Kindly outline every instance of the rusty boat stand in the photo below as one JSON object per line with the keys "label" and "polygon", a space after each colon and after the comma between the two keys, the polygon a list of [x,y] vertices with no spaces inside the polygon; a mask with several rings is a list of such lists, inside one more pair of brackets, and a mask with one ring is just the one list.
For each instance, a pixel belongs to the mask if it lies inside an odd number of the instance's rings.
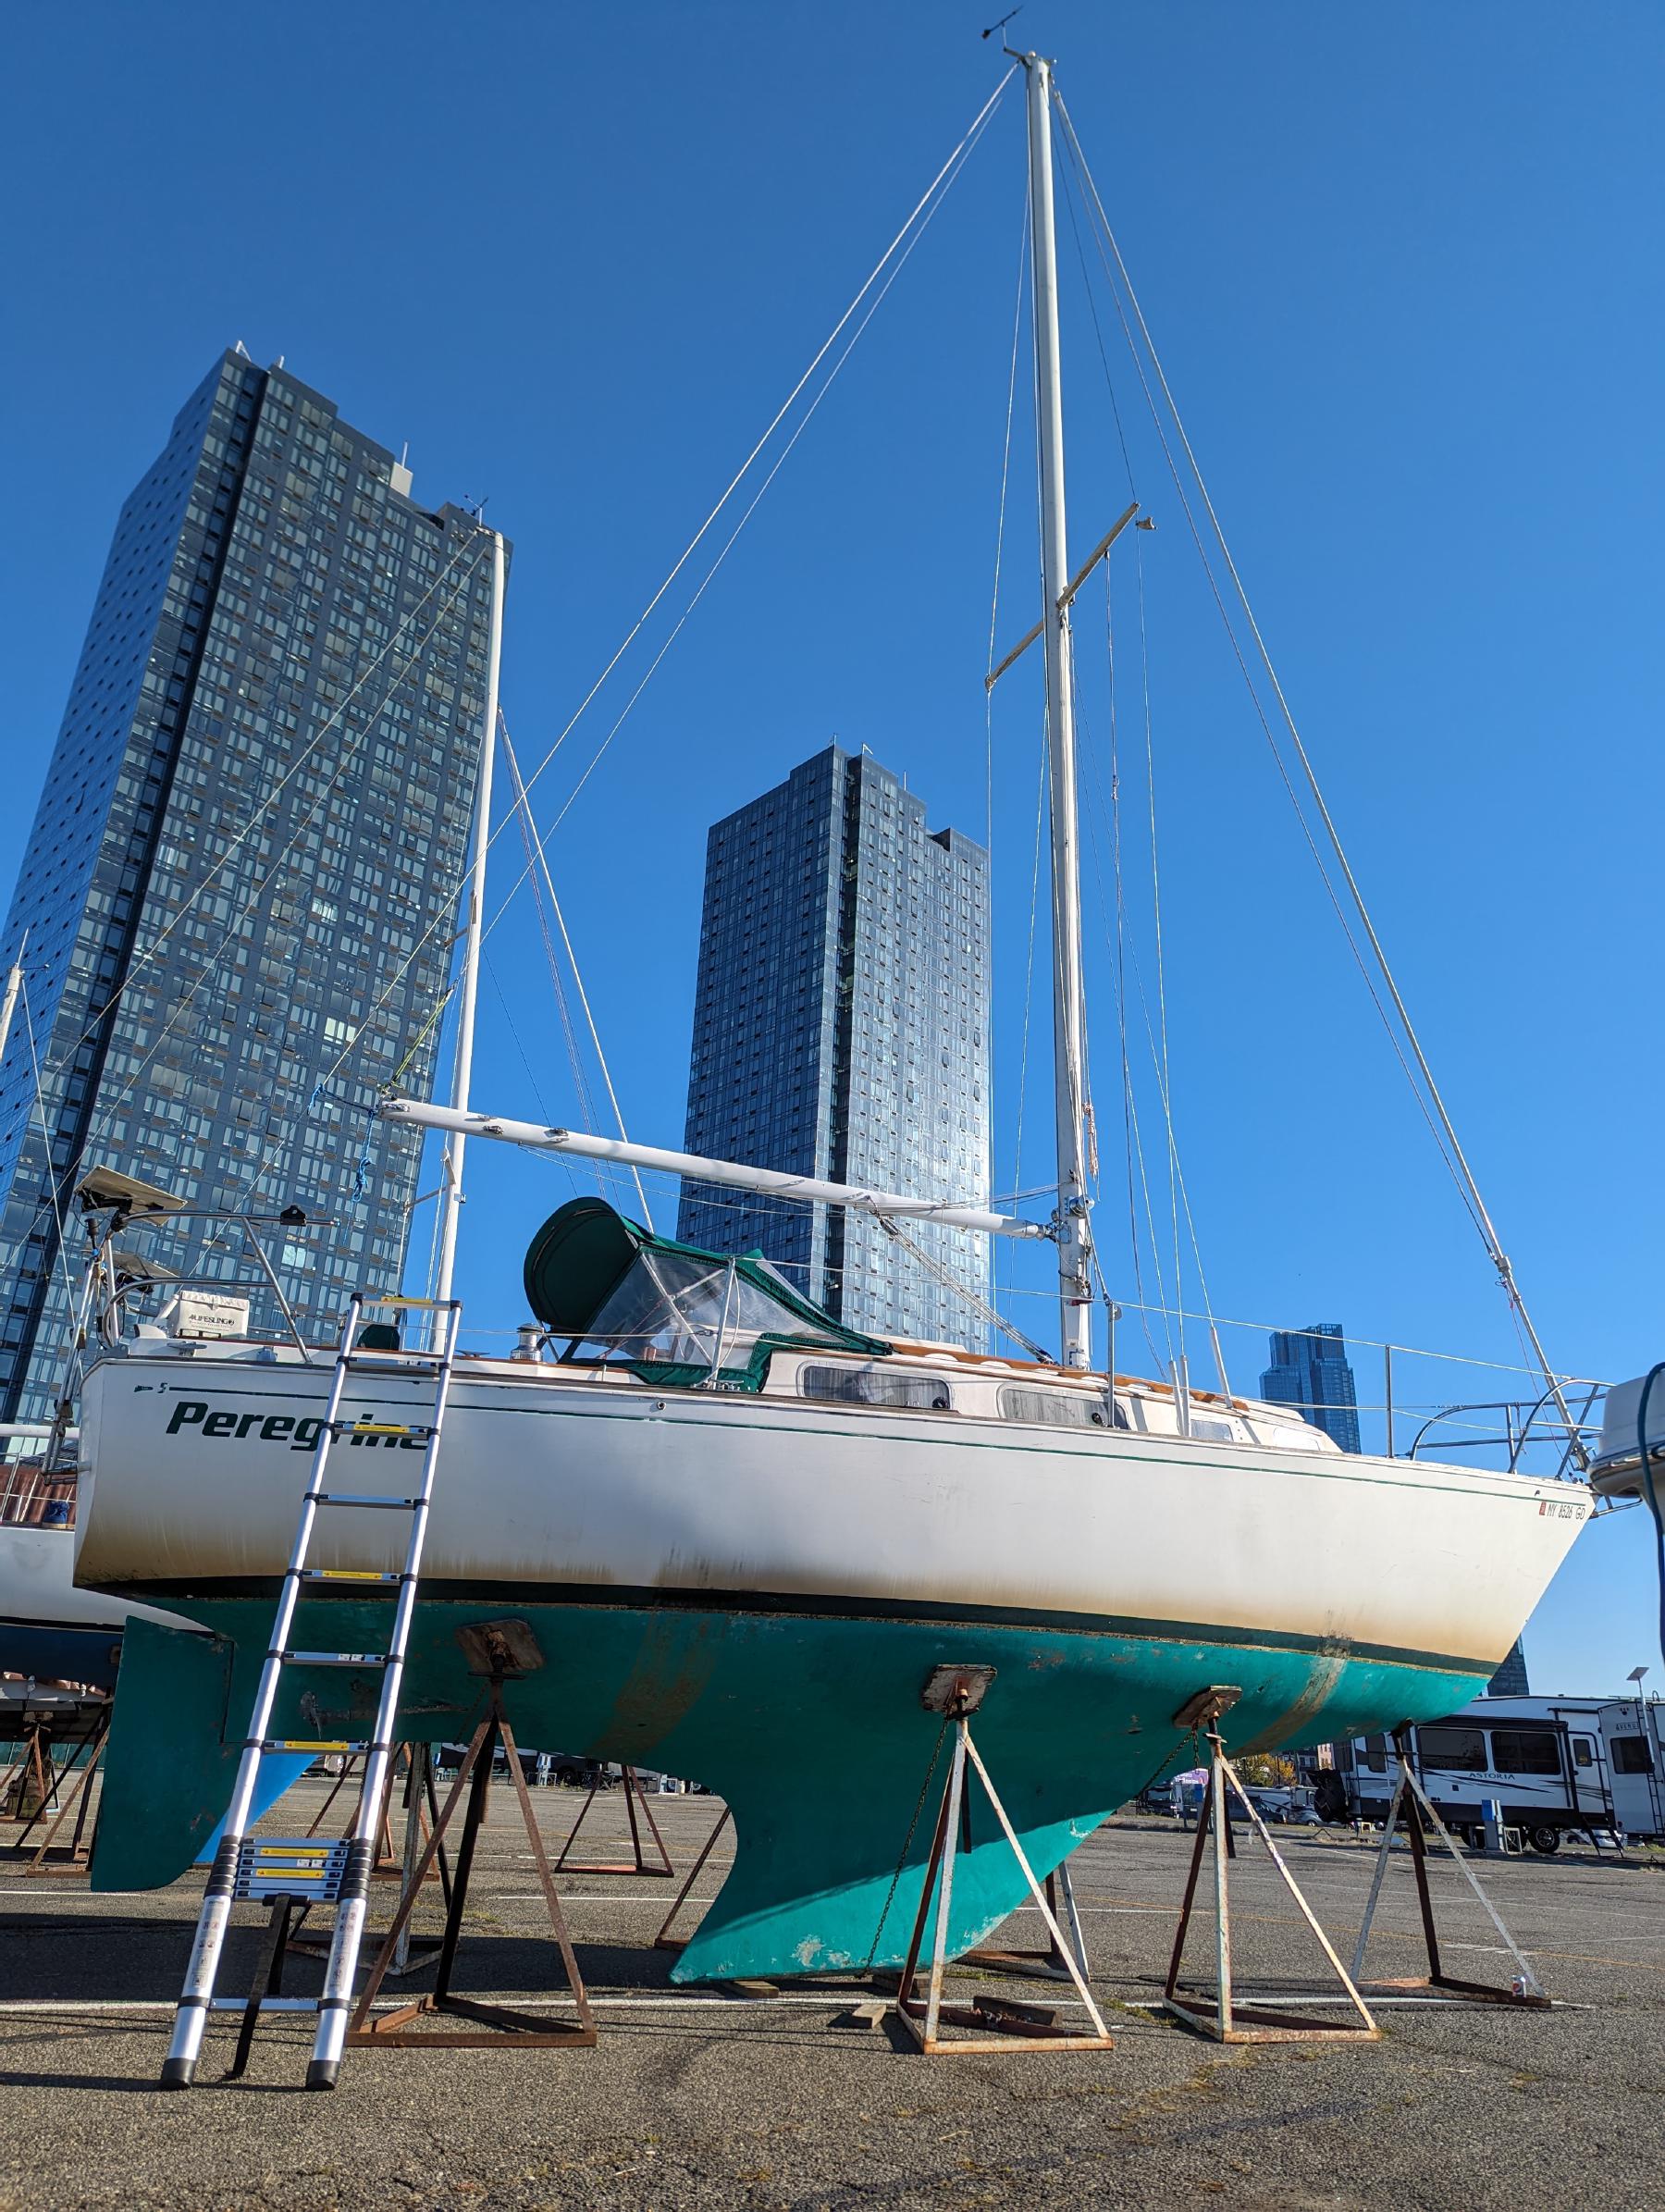
{"label": "rusty boat stand", "polygon": [[700,1849],[653,1940],[654,1948],[678,1952],[686,1946],[686,1938],[671,1934],[671,1931],[721,1836],[729,1825],[732,1818],[731,1809],[725,1804],[720,1818]]}
{"label": "rusty boat stand", "polygon": [[[573,1860],[569,1855],[601,1786],[599,1778],[592,1784],[553,1868],[556,1873],[645,1876],[658,1878],[674,1878],[675,1870],[652,1811],[640,1775],[633,1766],[623,1765],[622,1774],[633,1853],[631,1861],[590,1862]],[[646,1823],[660,1863],[650,1863],[645,1856],[637,1807]]]}
{"label": "rusty boat stand", "polygon": [[[1020,2051],[1106,2051],[1115,2045],[1079,1964],[1063,1934],[1045,1889],[1034,1874],[974,1741],[969,1724],[995,1674],[992,1666],[934,1668],[921,1695],[927,1709],[941,1712],[955,1731],[954,1750],[921,1889],[920,1900],[895,1998],[897,2016],[922,2053],[931,2056],[1011,2054]],[[1092,2025],[1091,2033],[1079,2033],[1063,2025],[1053,2008],[980,1994],[968,2005],[944,2001],[955,1862],[963,1844],[962,1812],[973,1770],[1042,1917],[1054,1954],[1059,1959]],[[917,1994],[921,1954],[935,1892],[934,1929],[925,1996]],[[944,2035],[945,2026],[971,2031],[956,2039]]]}
{"label": "rusty boat stand", "polygon": [[[1482,1886],[1460,1844],[1450,1835],[1414,1770],[1409,1727],[1402,1725],[1392,1734],[1400,1772],[1384,1827],[1368,1899],[1351,1965],[1352,1978],[1360,1979],[1397,1828],[1402,1824],[1409,1848],[1428,1966],[1425,1975],[1371,1981],[1366,1987],[1381,1994],[1427,1991],[1444,1996],[1453,2002],[1499,2005],[1543,2011],[1553,2005],[1529,1963]],[[1448,1974],[1443,1968],[1428,1874],[1429,1835],[1443,1844],[1514,1960],[1519,1973],[1513,1987],[1476,1983]]]}
{"label": "rusty boat stand", "polygon": [[[1227,1756],[1217,1722],[1242,1694],[1233,1686],[1217,1686],[1199,1693],[1175,1715],[1177,1724],[1206,1730],[1211,1766],[1164,1993],[1165,2009],[1193,2031],[1225,2044],[1379,2040],[1380,2032],[1359,1992],[1310,1908]],[[1234,1857],[1227,1792],[1233,1792],[1342,1987],[1357,2019],[1324,2022],[1259,1999],[1242,2000],[1234,1989],[1231,1945],[1228,1865]],[[1180,1989],[1181,1965],[1204,1856],[1213,1835],[1215,1972],[1213,1993]]]}
{"label": "rusty boat stand", "polygon": [[[0,1786],[0,1820],[21,1820],[25,1823],[8,1848],[20,1855],[35,1829],[55,1812],[31,1857],[21,1871],[25,1877],[85,1872],[91,1856],[92,1837],[86,1831],[93,1799],[92,1784],[103,1760],[110,1730],[113,1699],[105,1699],[95,1708],[59,1761],[49,1722],[38,1721],[27,1724],[16,1762]],[[71,1811],[75,1817],[65,1857],[52,1857]],[[60,1795],[65,1780],[70,1781],[68,1791]]]}
{"label": "rusty boat stand", "polygon": [[[351,2016],[346,2040],[348,2047],[416,2047],[509,2049],[534,2047],[589,2048],[598,2041],[595,2020],[572,1946],[514,1739],[501,1702],[502,1676],[492,1676],[486,1714],[475,1731],[452,1786],[444,1800]],[[576,2017],[560,2020],[459,1996],[451,1986],[479,1832],[484,1821],[496,1749],[501,1743]],[[385,1978],[393,1968],[421,1887],[438,1858],[447,1831],[466,1795],[466,1810],[451,1877],[444,1931],[438,1950],[436,1988],[410,2003],[373,2019],[371,2010]],[[470,2024],[421,2029],[413,2023],[437,2017]]]}

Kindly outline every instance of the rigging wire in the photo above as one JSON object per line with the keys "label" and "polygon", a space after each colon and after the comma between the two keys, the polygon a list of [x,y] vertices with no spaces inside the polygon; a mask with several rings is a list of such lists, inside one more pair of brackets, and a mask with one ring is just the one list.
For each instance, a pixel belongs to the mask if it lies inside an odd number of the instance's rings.
{"label": "rigging wire", "polygon": [[[1124,1138],[1130,1251],[1141,1329],[1153,1362],[1161,1364],[1147,1317],[1141,1261],[1135,1175],[1143,1196],[1159,1303],[1166,1307],[1146,1160],[1140,1123],[1128,1033],[1126,894],[1121,819],[1121,798],[1113,607],[1110,569],[1106,562],[1104,579],[1109,717],[1110,785],[1109,825],[1115,895],[1116,995],[1124,1117]],[[1088,752],[1093,785],[1103,813],[1104,802],[1095,753]],[[1165,1312],[1162,1318],[1172,1357],[1172,1333]],[[1096,834],[1093,840],[1095,875],[1099,874]],[[1104,904],[1100,877],[1100,903]]]}
{"label": "rigging wire", "polygon": [[[1179,1243],[1179,1215],[1183,1210],[1204,1312],[1212,1308],[1198,1234],[1182,1168],[1173,1110],[1161,896],[1149,653],[1142,544],[1136,538],[1136,572],[1140,640],[1145,775],[1149,817],[1153,938],[1159,1033],[1158,1079],[1166,1128],[1169,1168],[1176,1294],[1183,1304]],[[1209,1333],[1221,1389],[1229,1397],[1230,1386],[1218,1333],[1210,1319]]]}
{"label": "rigging wire", "polygon": [[[628,1143],[628,1131],[548,861],[545,837],[539,835],[532,819],[527,793],[504,718],[500,711],[500,732],[514,788],[516,807],[522,817],[522,833],[533,847],[568,961],[620,1139]],[[633,1168],[632,1176],[649,1231],[654,1230],[651,1209],[640,1173]],[[555,979],[558,998],[562,995],[551,948],[551,974]],[[588,1089],[581,1084],[581,1096]],[[586,1108],[593,1115],[593,1106]]]}
{"label": "rigging wire", "polygon": [[[33,1099],[50,1172],[52,1140],[46,1118],[39,1057],[26,974],[19,976],[19,1001],[22,1008],[33,1085]],[[68,1257],[65,1226],[59,1194],[60,1180],[49,1173],[49,1201],[56,1231],[57,1257],[63,1275],[63,1285],[68,1305],[68,1321],[72,1329],[75,1322],[76,1297]]]}
{"label": "rigging wire", "polygon": [[[986,674],[991,677],[994,664],[1007,503],[1017,373],[1029,252],[1029,204],[1026,191],[1021,227],[1005,425],[988,644]],[[985,838],[993,880],[993,682],[985,682]]]}
{"label": "rigging wire", "polygon": [[[597,1126],[596,1108],[587,1071],[579,1044],[557,955],[541,883],[536,871],[531,880],[534,905],[569,1065],[586,1127]],[[588,1169],[598,1193],[615,1193],[615,1171],[596,1161]],[[524,847],[530,860],[534,854],[535,827],[529,822],[529,809],[516,805]],[[546,1122],[552,1119],[538,1090],[536,1094]]]}
{"label": "rigging wire", "polygon": [[[921,216],[925,218],[907,244],[899,262],[836,362],[808,412],[811,415],[861,333],[931,219],[993,114],[1015,70],[1015,64],[985,104],[964,136],[944,164],[831,332],[692,539],[669,572],[574,712],[545,753],[531,776],[525,779],[525,790],[530,791],[660,602],[671,587],[717,520],[760,452],[849,323]],[[318,1080],[314,1096],[339,1074],[346,1063],[373,1034],[388,1000],[417,957],[442,927],[449,926],[450,898],[447,898],[444,908],[420,937],[410,954],[400,963],[390,982],[384,988],[366,1017]],[[671,635],[673,639],[725,558],[727,552],[785,457],[784,451],[777,460],[760,489],[746,509],[739,525],[718,556]],[[282,1150],[286,1140],[281,1138],[274,1145],[269,1146],[242,1187],[245,1201],[251,1197]],[[624,718],[623,713],[549,829],[558,825]],[[486,929],[487,935],[534,867],[529,860]],[[648,672],[650,677],[672,640],[667,639]],[[459,896],[468,871],[466,866],[456,875],[455,895]],[[648,681],[644,678],[623,711],[626,715]],[[487,839],[488,847],[507,825],[506,819]],[[788,452],[809,417],[808,414],[786,448]],[[342,712],[350,700],[342,702]]]}
{"label": "rigging wire", "polygon": [[[1588,1464],[1573,1418],[1531,1318],[1400,989],[1258,624],[1102,202],[1062,96],[1053,91],[1068,151],[1102,236],[1101,260],[1107,243],[1234,589],[1346,888],[1425,1089],[1412,1085],[1438,1145],[1496,1269],[1519,1329],[1523,1329],[1583,1464]],[[1105,272],[1181,501],[1262,724],[1287,785],[1290,781],[1209,563],[1116,287],[1106,261]],[[1290,785],[1291,798],[1360,968],[1365,968],[1317,846]],[[1367,970],[1370,991],[1409,1078],[1404,1052]]]}
{"label": "rigging wire", "polygon": [[[1026,189],[1022,207],[1005,412],[987,653],[987,673],[992,673],[994,664],[1001,589],[1018,366],[1030,238],[1028,192]],[[993,816],[994,749],[993,725],[993,683],[985,682],[985,847],[988,857],[991,905],[993,897]],[[992,1255],[991,1273],[997,1284],[999,1269],[999,1254]]]}
{"label": "rigging wire", "polygon": [[910,1238],[892,1217],[880,1214],[878,1222],[889,1237],[909,1254],[940,1285],[960,1300],[974,1316],[1023,1347],[1037,1361],[1052,1366],[1056,1365],[1051,1354],[1010,1322],[994,1306],[978,1294],[943,1261]]}
{"label": "rigging wire", "polygon": [[1014,62],[926,189],[723,491],[576,709],[525,782],[530,793],[705,538],[771,438],[853,317],[919,218],[942,188],[943,196],[995,112],[1018,65]]}
{"label": "rigging wire", "polygon": [[[1048,751],[1043,739],[1041,748],[1029,918],[1023,1013],[1018,1066],[1018,1084],[1013,1169],[1013,1182],[1021,1185],[1023,1146],[1039,897],[1039,881],[1042,844],[1047,807]],[[1057,1186],[1055,1179],[1051,1188],[1055,1200]]]}
{"label": "rigging wire", "polygon": [[[931,224],[981,133],[984,119],[980,118],[952,164],[952,172],[839,354],[806,410],[644,673],[546,831],[546,837],[564,820],[723,564],[750,519],[796,445]],[[487,929],[494,927],[525,879],[524,871],[506,894]]]}

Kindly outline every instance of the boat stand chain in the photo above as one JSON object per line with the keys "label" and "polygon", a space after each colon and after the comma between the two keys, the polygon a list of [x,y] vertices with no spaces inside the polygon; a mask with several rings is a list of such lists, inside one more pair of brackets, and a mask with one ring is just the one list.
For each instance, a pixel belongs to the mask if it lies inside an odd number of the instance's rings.
{"label": "boat stand chain", "polygon": [[[955,1728],[955,1747],[921,1888],[920,1899],[894,2002],[903,2025],[927,2056],[1010,2054],[1018,2051],[1109,2050],[1115,2046],[1079,1964],[1067,1942],[1048,1897],[1030,1866],[972,1736],[969,1724],[994,1674],[989,1666],[935,1669],[923,1694],[929,1709],[942,1712]],[[1092,2033],[1071,2033],[1053,2009],[980,1993],[967,2005],[944,2003],[944,1991],[955,1866],[964,1842],[961,1818],[973,1769],[1046,1926],[1050,1941],[1092,2022]],[[916,1988],[933,1890],[936,1894],[934,1930],[926,1996],[920,1998]],[[944,2037],[944,2025],[973,2031],[962,2040]]]}
{"label": "boat stand chain", "polygon": [[[53,1749],[43,1743],[39,1724],[32,1735],[27,1758],[18,1763],[17,1775],[32,1777],[37,1788],[31,1794],[18,1786],[18,1810],[12,1817],[22,1818],[23,1795],[36,1794],[36,1805],[10,1848],[20,1854],[34,1829],[56,1805],[56,1815],[22,1872],[25,1877],[85,1872],[91,1855],[92,1838],[85,1833],[92,1802],[92,1785],[106,1749],[113,1704],[106,1702],[95,1712],[56,1771]],[[66,1858],[55,1860],[50,1855],[71,1811],[76,1815]],[[66,1795],[59,1797],[61,1786],[83,1753],[86,1761],[77,1771]]]}
{"label": "boat stand chain", "polygon": [[[595,2021],[571,1943],[513,1736],[501,1702],[501,1677],[493,1677],[487,1713],[476,1729],[356,2003],[345,2038],[348,2047],[377,2046],[511,2049],[521,2047],[593,2047],[597,2039]],[[575,2020],[553,2024],[547,2018],[453,1995],[451,1982],[479,1832],[483,1823],[496,1749],[501,1743],[575,2010]],[[371,2019],[371,2008],[398,1954],[420,1890],[439,1856],[446,1831],[466,1793],[467,1805],[438,1956],[438,1977],[434,1991],[377,2019]],[[457,2017],[478,2025],[462,2029],[417,2030],[411,2023],[434,2014]]]}
{"label": "boat stand chain", "polygon": [[[1224,2044],[1379,2039],[1380,2032],[1354,1983],[1305,1899],[1227,1757],[1216,1723],[1241,1693],[1224,1685],[1198,1694],[1174,1717],[1180,1725],[1205,1726],[1211,1752],[1210,1768],[1164,1993],[1165,2008],[1194,2031]],[[1234,1991],[1227,1868],[1235,1854],[1230,1833],[1228,1791],[1235,1793],[1248,1819],[1346,1993],[1358,2019],[1323,2023],[1261,2000],[1242,2001]],[[1178,1980],[1203,1859],[1212,1832],[1213,1845],[1215,1939],[1215,1983],[1214,1993],[1181,1991]]]}
{"label": "boat stand chain", "polygon": [[[1396,1827],[1402,1823],[1409,1846],[1427,1961],[1426,1975],[1372,1981],[1368,1986],[1376,1991],[1436,1990],[1458,2000],[1545,2009],[1552,2004],[1529,1963],[1482,1886],[1462,1847],[1450,1835],[1413,1768],[1408,1727],[1402,1726],[1393,1732],[1400,1773],[1385,1826],[1351,1969],[1355,1980],[1361,1977],[1370,1934],[1385,1880]],[[1427,1828],[1444,1845],[1520,1970],[1515,1986],[1508,1988],[1453,1977],[1443,1971],[1428,1874]]]}
{"label": "boat stand chain", "polygon": [[[675,1869],[653,1815],[639,1773],[631,1765],[623,1766],[623,1779],[634,1860],[628,1862],[587,1862],[573,1860],[569,1855],[601,1786],[599,1779],[592,1784],[553,1868],[556,1873],[630,1875],[673,1879]],[[646,1859],[637,1809],[639,1804],[660,1863],[652,1865]]]}

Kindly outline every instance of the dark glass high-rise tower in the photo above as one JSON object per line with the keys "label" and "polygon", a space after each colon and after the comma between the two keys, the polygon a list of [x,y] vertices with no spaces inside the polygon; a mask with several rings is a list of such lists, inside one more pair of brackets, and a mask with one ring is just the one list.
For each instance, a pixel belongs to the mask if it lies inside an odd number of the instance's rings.
{"label": "dark glass high-rise tower", "polygon": [[[479,761],[491,586],[490,537],[470,513],[415,502],[410,472],[280,366],[261,370],[239,349],[224,355],[182,407],[165,449],[122,508],[0,947],[1,970],[23,944],[26,990],[0,1070],[0,1417],[38,1419],[49,1413],[67,1352],[79,1251],[73,1190],[89,1167],[111,1166],[211,1209],[304,1209],[309,1224],[273,1247],[280,1280],[303,1327],[332,1337],[348,1290],[397,1285],[419,1156],[420,1134],[374,1118],[375,1088],[401,1066],[401,1086],[420,1093],[428,1081]],[[174,1271],[227,1278],[253,1273],[234,1231],[183,1223],[134,1241]],[[257,1326],[277,1326],[276,1307],[256,1301]]]}
{"label": "dark glass high-rise tower", "polygon": [[1292,1406],[1329,1435],[1344,1450],[1356,1452],[1362,1449],[1353,1372],[1348,1359],[1341,1324],[1316,1324],[1302,1331],[1274,1331],[1269,1338],[1271,1365],[1261,1376],[1262,1399]]}
{"label": "dark glass high-rise tower", "polygon": [[[916,1195],[986,1206],[990,1189],[990,906],[988,853],[955,830],[928,831],[924,803],[872,759],[831,747],[709,831],[685,1140],[693,1153]],[[987,1323],[953,1288],[959,1283],[986,1304],[992,1289],[988,1239],[960,1230],[908,1223],[906,1236],[931,1258],[928,1266],[868,1217],[691,1182],[684,1187],[678,1234],[709,1249],[758,1250],[848,1325],[884,1335],[987,1346]]]}

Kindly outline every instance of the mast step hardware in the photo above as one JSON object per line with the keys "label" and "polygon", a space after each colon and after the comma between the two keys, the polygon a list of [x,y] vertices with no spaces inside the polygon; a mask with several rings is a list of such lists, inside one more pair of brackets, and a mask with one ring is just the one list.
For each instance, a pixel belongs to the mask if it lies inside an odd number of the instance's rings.
{"label": "mast step hardware", "polygon": [[[1082,1970],[1054,1915],[1045,1889],[1036,1878],[971,1735],[971,1719],[994,1680],[994,1670],[985,1665],[935,1668],[921,1697],[931,1710],[941,1711],[955,1731],[955,1746],[895,2002],[901,2022],[925,2056],[1012,2055],[1023,2051],[1106,2051],[1115,2045]],[[1052,2009],[980,1995],[969,2006],[943,2001],[955,1866],[964,1842],[963,1813],[973,1770],[1042,1916],[1054,1949],[1089,2017],[1092,2033],[1073,2033]],[[934,1893],[935,1921],[927,1992],[921,1998],[916,1988]],[[963,2039],[950,2039],[942,2033],[947,2025],[973,2032]]]}
{"label": "mast step hardware", "polygon": [[[1402,1827],[1409,1846],[1427,1962],[1426,1975],[1368,1982],[1364,1986],[1375,1993],[1426,1990],[1439,1993],[1452,2002],[1499,2005],[1539,2010],[1549,2009],[1553,2003],[1486,1894],[1460,1846],[1449,1833],[1413,1768],[1409,1725],[1401,1724],[1392,1735],[1400,1771],[1383,1831],[1369,1895],[1351,1964],[1353,1979],[1362,1979],[1365,1955],[1388,1867],[1396,1829]],[[1519,1973],[1510,1988],[1452,1977],[1443,1970],[1428,1875],[1429,1835],[1443,1844],[1513,1959]]]}
{"label": "mast step hardware", "polygon": [[[1192,2031],[1225,2044],[1379,2040],[1381,2033],[1294,1879],[1228,1759],[1216,1724],[1206,1731],[1211,1751],[1210,1768],[1164,1993],[1165,2008]],[[1357,2018],[1339,2021],[1315,2022],[1310,2015],[1260,2000],[1244,2001],[1234,1992],[1227,1867],[1236,1851],[1229,1832],[1228,1791],[1233,1792],[1332,1970]],[[1180,1989],[1180,1969],[1205,1849],[1213,1834],[1215,1966],[1215,1990]],[[1241,1692],[1232,1687],[1215,1687],[1191,1700],[1176,1718],[1180,1721],[1194,1709],[1214,1718],[1238,1701]]]}
{"label": "mast step hardware", "polygon": [[[210,2013],[239,2007],[216,2003],[215,1986],[233,1904],[264,1901],[271,1909],[228,2079],[243,2073],[262,2011],[303,2008],[318,2019],[307,2086],[332,2089],[337,2082],[363,1937],[381,1816],[461,1320],[460,1302],[407,1299],[356,1292],[344,1316],[333,1372],[226,1821],[207,1883],[161,2082],[179,2090],[192,2085]],[[421,1306],[438,1315],[428,1361],[433,1388],[431,1420],[425,1426],[344,1420],[341,1407],[366,1306]],[[251,1837],[248,1834],[263,1756],[277,1751],[364,1754],[352,1831],[339,1842]],[[375,1667],[382,1675],[374,1735],[368,1741],[290,1739],[269,1735],[287,1667]],[[297,1604],[306,1584],[335,1578],[397,1585],[386,1652],[313,1651],[291,1641]],[[401,1571],[310,1568],[308,1557],[321,1508],[331,1504],[409,1513],[412,1515]],[[342,1437],[391,1436],[424,1446],[418,1492],[394,1498],[328,1489],[330,1452]],[[336,1907],[323,1991],[317,1999],[282,2001],[278,1986],[292,1924],[318,1903]]]}

